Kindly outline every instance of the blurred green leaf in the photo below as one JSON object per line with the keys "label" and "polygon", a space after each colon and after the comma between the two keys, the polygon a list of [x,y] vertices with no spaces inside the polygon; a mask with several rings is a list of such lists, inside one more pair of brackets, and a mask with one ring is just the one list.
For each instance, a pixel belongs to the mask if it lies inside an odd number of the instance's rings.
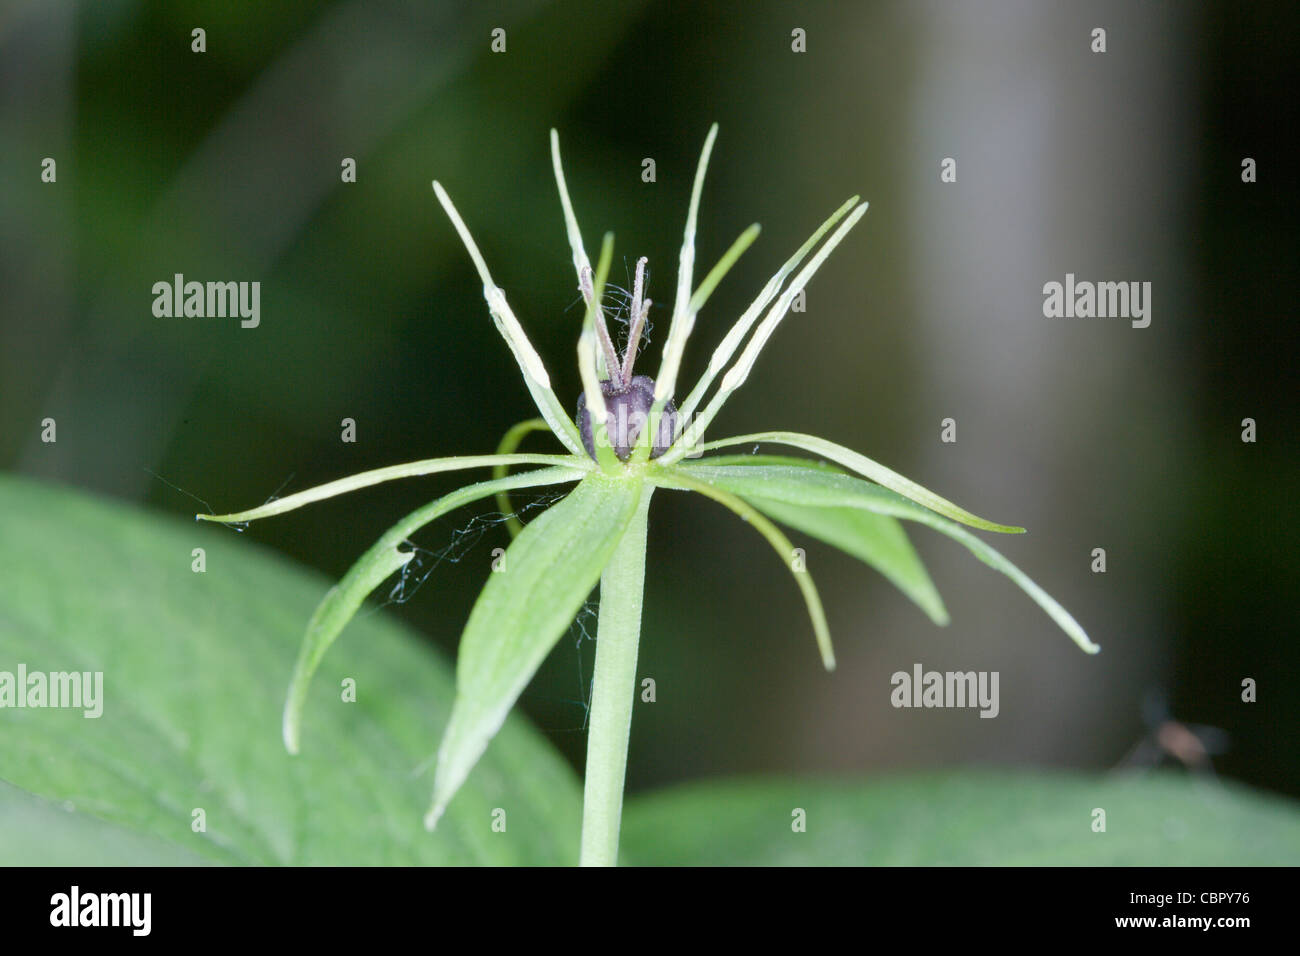
{"label": "blurred green leaf", "polygon": [[[355,638],[323,663],[305,712],[314,737],[303,756],[286,755],[280,740],[279,712],[304,623],[331,583],[263,552],[227,529],[162,518],[65,490],[0,475],[0,670],[103,672],[103,716],[93,720],[72,709],[0,709],[0,780],[0,850],[0,863],[170,863],[192,861],[271,864],[555,864],[576,862],[581,792],[573,774],[541,737],[518,720],[508,721],[435,834],[420,826],[430,787],[425,772],[454,696],[450,670],[412,634],[381,614],[354,620]],[[508,832],[492,832],[493,809],[508,811]],[[356,703],[340,700],[343,678],[356,680]],[[195,547],[205,548],[206,572],[191,571]],[[192,830],[195,809],[205,811],[206,832]]]}
{"label": "blurred green leaf", "polygon": [[[760,780],[688,785],[630,801],[622,827],[627,861],[647,865],[1293,865],[1300,856],[1300,815],[1294,802],[1215,780],[1169,774],[1089,776],[1071,775],[959,773],[925,775],[872,782],[815,780],[793,781]],[[1092,832],[1093,808],[1106,810],[1106,833]],[[806,812],[806,833],[792,831],[796,808]]]}
{"label": "blurred green leaf", "polygon": [[0,782],[0,863],[6,866],[154,866],[211,865],[213,860],[162,837],[132,827],[117,825],[78,811],[75,804],[53,802]]}

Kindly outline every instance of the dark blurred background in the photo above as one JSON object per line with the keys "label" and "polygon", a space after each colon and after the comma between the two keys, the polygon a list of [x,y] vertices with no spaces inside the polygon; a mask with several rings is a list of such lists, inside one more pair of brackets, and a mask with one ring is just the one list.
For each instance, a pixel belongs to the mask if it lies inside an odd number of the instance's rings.
{"label": "dark blurred background", "polygon": [[[447,186],[569,405],[580,389],[573,356],[580,311],[548,155],[547,128],[560,129],[571,191],[591,251],[606,228],[617,232],[616,282],[649,255],[652,298],[669,302],[694,163],[710,122],[722,125],[700,212],[700,275],[753,220],[765,231],[701,314],[683,377],[692,382],[725,329],[784,260],[845,197],[860,192],[872,209],[809,287],[807,313],[791,316],[716,427],[717,436],[771,427],[814,432],[862,451],[979,513],[1028,526],[1028,536],[995,542],[1078,617],[1104,651],[1086,658],[1018,591],[945,538],[913,532],[954,620],[940,630],[870,570],[816,542],[805,543],[836,634],[841,668],[825,675],[789,573],[752,531],[708,502],[661,493],[653,510],[642,675],[656,678],[658,702],[637,705],[630,768],[633,789],[716,774],[984,765],[1114,768],[1162,717],[1220,728],[1230,736],[1218,773],[1298,795],[1294,522],[1297,463],[1293,322],[1298,208],[1294,151],[1297,9],[1295,3],[1016,3],[190,2],[32,0],[0,6],[0,468],[189,517],[197,507],[178,487],[226,511],[368,468],[424,457],[491,452],[508,426],[535,413],[508,352],[487,316],[474,270],[429,189],[434,176]],[[253,525],[244,536],[336,578],[398,517],[461,481],[447,476],[391,484]],[[505,530],[497,526],[466,550],[464,513],[427,528],[416,540],[432,553],[457,546],[412,600],[390,608],[449,656]],[[575,628],[525,695],[523,709],[580,768],[593,645]],[[917,662],[938,670],[1000,670],[1002,715],[891,709],[889,675]],[[195,280],[260,280],[262,323],[153,317],[151,285],[180,272]],[[1065,277],[1152,282],[1152,322],[1043,318],[1042,285]],[[659,306],[645,372],[653,373],[668,321]],[[57,184],[40,182],[42,158],[57,159]],[[958,420],[958,442],[939,442],[943,418]],[[939,182],[944,157],[958,160],[957,183]],[[1258,681],[1259,702],[1240,702],[1244,677]],[[44,417],[57,419],[58,443],[40,442]],[[1094,547],[1107,549],[1107,573],[1089,571]],[[1257,160],[1258,183],[1241,182],[1242,158]],[[357,443],[340,442],[341,419],[356,419]],[[1258,443],[1240,441],[1244,417],[1258,421]],[[356,158],[357,182],[340,182],[342,158]],[[1107,52],[1090,52],[1092,28],[1106,29]],[[792,29],[806,30],[807,53],[791,52]],[[68,541],[68,582],[75,585],[77,542]],[[191,52],[193,28],[206,30],[206,53]],[[495,27],[506,29],[506,52],[490,52]],[[656,160],[657,182],[641,181],[645,157]]]}

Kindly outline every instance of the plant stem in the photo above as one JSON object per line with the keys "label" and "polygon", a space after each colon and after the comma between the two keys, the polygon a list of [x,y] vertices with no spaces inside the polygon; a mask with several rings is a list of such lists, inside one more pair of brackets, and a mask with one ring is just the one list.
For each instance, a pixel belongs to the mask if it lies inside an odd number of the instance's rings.
{"label": "plant stem", "polygon": [[638,508],[601,577],[600,600],[584,791],[584,809],[580,861],[583,866],[616,866],[632,709],[636,692],[636,673],[644,590],[648,506],[653,489],[646,487]]}

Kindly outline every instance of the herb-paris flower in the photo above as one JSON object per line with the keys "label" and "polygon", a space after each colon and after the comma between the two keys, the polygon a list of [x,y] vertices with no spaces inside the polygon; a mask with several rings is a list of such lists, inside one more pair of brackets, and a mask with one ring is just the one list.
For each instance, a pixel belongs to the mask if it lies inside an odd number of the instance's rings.
{"label": "herb-paris flower", "polygon": [[[395,478],[477,468],[494,468],[492,479],[467,485],[415,511],[380,538],[325,597],[310,620],[288,692],[282,727],[286,749],[296,754],[308,685],[324,654],[369,594],[415,555],[401,546],[420,528],[453,509],[519,489],[577,483],[570,493],[522,528],[512,519],[504,573],[491,573],[471,612],[458,650],[456,699],[438,753],[433,799],[425,823],[432,830],[537,669],[599,583],[601,593],[589,728],[581,860],[594,865],[615,863],[641,622],[648,506],[656,489],[698,492],[742,516],[788,562],[795,550],[777,522],[834,545],[879,570],[940,625],[948,623],[945,607],[897,519],[922,523],[962,543],[980,560],[1010,577],[1087,653],[1098,650],[1073,618],[1019,569],[966,528],[1013,534],[1024,530],[979,518],[864,456],[813,435],[773,431],[705,442],[707,427],[744,380],[793,301],[868,207],[855,196],[835,211],[772,277],[716,348],[701,379],[678,408],[673,403],[682,356],[698,312],[727,272],[758,235],[757,224],[745,231],[699,285],[693,288],[696,218],[702,186],[717,128],[707,136],[695,177],[681,252],[670,327],[656,378],[631,374],[650,303],[644,296],[644,259],[638,261],[630,305],[628,342],[621,357],[609,332],[601,300],[612,256],[612,236],[606,234],[595,270],[588,259],[564,178],[555,130],[551,134],[552,157],[579,289],[587,306],[576,352],[583,386],[575,422],[551,389],[549,377],[446,191],[436,180],[432,187],[478,270],[490,315],[514,356],[541,416],[512,428],[494,455],[431,459],[367,471],[239,513],[197,517],[218,522],[247,522]],[[835,667],[830,637],[817,589],[806,569],[792,572],[805,600],[824,665]],[[568,454],[520,454],[514,449],[533,430],[550,430]],[[799,449],[815,458],[751,454],[696,457],[705,452],[761,443]],[[510,475],[512,466],[538,466]]]}

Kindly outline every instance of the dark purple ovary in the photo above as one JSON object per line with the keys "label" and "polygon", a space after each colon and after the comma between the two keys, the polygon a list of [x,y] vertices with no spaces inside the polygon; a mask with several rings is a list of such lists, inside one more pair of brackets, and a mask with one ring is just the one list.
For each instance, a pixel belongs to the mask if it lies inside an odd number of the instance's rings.
{"label": "dark purple ovary", "polygon": [[[610,381],[601,382],[601,387],[608,415],[606,428],[616,455],[622,461],[628,460],[647,421],[654,402],[654,382],[649,376],[635,375],[626,389],[620,390]],[[651,450],[651,458],[657,458],[666,451],[676,430],[677,413],[673,401],[667,400],[661,417],[660,425]],[[577,406],[577,424],[584,446],[593,459],[597,458],[591,422],[584,393],[579,396]]]}

